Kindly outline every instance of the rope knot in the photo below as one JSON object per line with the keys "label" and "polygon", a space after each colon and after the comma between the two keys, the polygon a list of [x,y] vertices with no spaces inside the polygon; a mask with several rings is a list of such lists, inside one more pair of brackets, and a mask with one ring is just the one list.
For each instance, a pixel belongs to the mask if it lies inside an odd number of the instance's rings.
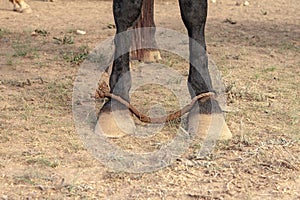
{"label": "rope knot", "polygon": [[96,91],[96,98],[104,98],[110,96],[108,95],[110,90],[108,85],[107,83],[103,81],[104,82],[99,83],[98,86],[97,90]]}

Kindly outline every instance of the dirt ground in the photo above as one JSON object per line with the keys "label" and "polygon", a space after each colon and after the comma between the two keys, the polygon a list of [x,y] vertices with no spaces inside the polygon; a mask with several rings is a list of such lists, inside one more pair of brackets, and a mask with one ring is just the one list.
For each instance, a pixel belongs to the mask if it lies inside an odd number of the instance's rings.
{"label": "dirt ground", "polygon": [[[295,0],[280,1],[276,0],[249,0],[249,5],[245,6],[241,0],[219,0],[215,3],[209,2],[209,11],[206,32],[208,52],[222,73],[228,99],[229,110],[226,120],[234,136],[231,141],[219,143],[210,156],[200,160],[181,158],[169,166],[155,172],[133,174],[114,171],[105,167],[89,153],[75,130],[72,112],[72,92],[77,70],[89,51],[95,48],[97,44],[114,34],[111,1],[79,0],[59,0],[52,2],[28,0],[33,10],[32,14],[21,14],[12,11],[12,5],[6,0],[0,2],[0,199],[166,199],[300,199],[300,139],[299,135],[300,119],[300,57],[300,23],[299,2]],[[156,1],[155,9],[157,26],[176,30],[185,34],[185,29],[181,21],[177,1]],[[177,69],[185,71],[182,67],[188,65],[175,57],[165,57],[163,62]],[[74,34],[77,29],[87,31],[86,35]],[[35,37],[31,35],[34,30],[38,33]]]}

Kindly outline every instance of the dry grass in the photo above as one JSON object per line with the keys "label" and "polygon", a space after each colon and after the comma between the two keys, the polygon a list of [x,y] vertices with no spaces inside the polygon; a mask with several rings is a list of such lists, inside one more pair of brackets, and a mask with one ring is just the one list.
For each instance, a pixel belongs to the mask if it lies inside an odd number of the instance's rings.
{"label": "dry grass", "polygon": [[[87,151],[75,130],[72,117],[72,85],[80,62],[84,59],[87,50],[95,48],[97,42],[113,35],[114,31],[106,27],[114,21],[110,10],[111,2],[79,1],[59,1],[51,3],[29,1],[34,10],[34,15],[23,15],[5,10],[10,8],[8,2],[1,3],[0,7],[5,9],[0,12],[0,174],[0,199],[155,199],[300,199],[300,151],[299,122],[300,104],[298,98],[300,94],[299,69],[299,26],[297,22],[297,2],[287,1],[283,6],[282,1],[249,1],[251,6],[236,6],[234,1],[224,0],[210,5],[207,32],[208,51],[222,73],[228,98],[227,122],[234,135],[233,140],[217,144],[212,154],[202,159],[191,158],[201,146],[197,145],[190,147],[188,153],[178,159],[168,167],[152,173],[131,174],[112,171],[100,163]],[[133,103],[147,113],[150,107],[158,102],[164,104],[167,111],[177,109],[178,104],[172,93],[158,86],[145,86],[133,93]],[[125,149],[137,152],[148,152],[159,149],[162,144],[173,137],[178,124],[174,123],[167,126],[159,133],[147,139],[127,137],[112,141]],[[173,1],[167,2],[158,1],[156,9],[158,26],[168,27],[184,32],[183,24],[179,24],[178,6]],[[164,52],[164,59],[161,63],[179,71],[183,76],[187,76],[187,63],[179,58]],[[73,44],[67,42],[57,44],[53,38],[63,38],[67,35],[72,36]],[[36,29],[45,30],[48,34],[32,37],[31,32]],[[82,36],[73,34],[76,29],[86,30],[88,35]],[[222,22],[227,18],[231,18],[238,23],[234,25]],[[66,5],[70,13],[65,13]],[[158,95],[165,95],[163,99]]]}

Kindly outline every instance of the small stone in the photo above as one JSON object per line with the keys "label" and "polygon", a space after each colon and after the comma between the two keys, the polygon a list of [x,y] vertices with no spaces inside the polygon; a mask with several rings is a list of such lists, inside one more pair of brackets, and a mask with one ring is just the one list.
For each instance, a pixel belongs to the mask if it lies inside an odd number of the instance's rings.
{"label": "small stone", "polygon": [[34,30],[31,34],[31,36],[37,36],[39,34],[35,31]]}
{"label": "small stone", "polygon": [[81,30],[76,30],[76,34],[81,35],[85,35],[87,33],[85,31]]}
{"label": "small stone", "polygon": [[262,15],[267,15],[269,13],[266,11],[261,11]]}
{"label": "small stone", "polygon": [[212,3],[216,3],[216,0],[211,0]]}
{"label": "small stone", "polygon": [[245,6],[249,6],[251,4],[247,1],[245,1],[243,5]]}
{"label": "small stone", "polygon": [[41,185],[36,186],[39,187],[37,188],[43,191],[46,189]]}
{"label": "small stone", "polygon": [[6,200],[8,199],[8,196],[7,195],[3,195],[1,199]]}

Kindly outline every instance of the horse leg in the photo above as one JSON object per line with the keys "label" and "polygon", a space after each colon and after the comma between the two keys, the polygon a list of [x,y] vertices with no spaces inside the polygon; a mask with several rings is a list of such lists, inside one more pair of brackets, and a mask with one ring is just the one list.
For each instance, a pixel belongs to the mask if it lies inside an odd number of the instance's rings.
{"label": "horse leg", "polygon": [[[23,0],[13,0],[14,4],[13,2],[14,6],[14,10],[22,13],[31,13],[32,11],[29,5]],[[15,6],[16,4],[17,6],[17,7]]]}
{"label": "horse leg", "polygon": [[[207,0],[179,0],[182,19],[187,29],[189,37],[190,65],[188,81],[189,91],[192,97],[205,92],[213,91],[211,79],[208,68],[208,60],[206,52],[206,45],[204,32],[207,14]],[[220,107],[218,103],[215,99],[209,98],[204,101],[199,101],[189,114],[189,131],[192,135],[194,134],[201,138],[210,137],[214,137],[211,139],[217,139],[220,134],[220,139],[229,139],[232,137],[231,133],[226,124]]]}
{"label": "horse leg", "polygon": [[13,5],[13,11],[15,11],[19,12],[20,11],[20,7],[16,2],[15,0],[9,0]]}
{"label": "horse leg", "polygon": [[[129,27],[132,27],[134,23],[138,18],[141,12],[142,0],[136,0],[132,1],[124,0],[113,0],[113,12],[117,31],[114,39],[115,45],[115,56],[109,83],[111,91],[110,92],[121,97],[129,102],[129,92],[131,85],[131,79],[129,65],[130,60],[129,56],[131,40],[130,35],[122,32],[127,31]],[[102,133],[108,137],[120,137],[126,134],[130,134],[134,133],[135,126],[132,118],[131,118],[129,110],[119,103],[114,100],[110,100],[101,108],[98,121],[101,128],[102,129]]]}

